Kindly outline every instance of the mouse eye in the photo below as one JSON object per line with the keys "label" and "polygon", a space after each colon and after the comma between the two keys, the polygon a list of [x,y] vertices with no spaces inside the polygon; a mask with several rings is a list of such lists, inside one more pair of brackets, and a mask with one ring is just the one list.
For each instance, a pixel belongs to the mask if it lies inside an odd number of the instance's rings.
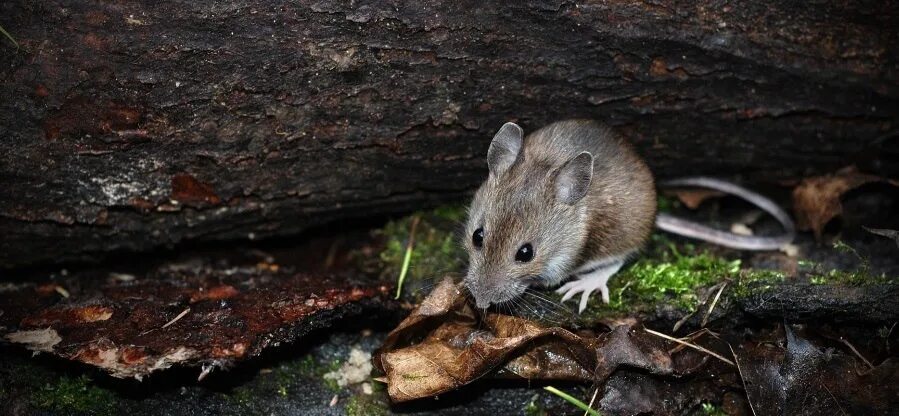
{"label": "mouse eye", "polygon": [[483,246],[484,233],[483,228],[479,228],[473,233],[472,238],[472,242],[475,247],[479,249]]}
{"label": "mouse eye", "polygon": [[532,260],[534,255],[534,251],[530,243],[525,244],[519,248],[515,256],[515,260],[519,262],[528,262]]}

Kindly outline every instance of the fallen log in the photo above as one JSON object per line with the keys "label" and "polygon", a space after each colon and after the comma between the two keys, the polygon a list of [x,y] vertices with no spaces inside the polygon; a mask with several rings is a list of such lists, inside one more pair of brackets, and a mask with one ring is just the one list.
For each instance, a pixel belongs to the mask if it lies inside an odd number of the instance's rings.
{"label": "fallen log", "polygon": [[701,173],[774,181],[840,168],[850,160],[885,177],[899,173],[899,157],[889,146],[899,112],[899,73],[896,58],[897,17],[888,3],[782,4],[661,3],[469,2],[434,0],[407,6],[379,0],[360,2],[326,1],[277,4],[256,1],[204,3],[186,1],[114,3],[82,0],[37,2],[13,1],[0,4],[0,24],[17,40],[18,49],[5,39],[0,49],[0,267],[96,258],[112,251],[143,251],[184,242],[284,236],[340,219],[398,212],[462,197],[483,179],[488,138],[503,121],[516,120],[530,130],[555,119],[574,117],[600,118],[620,128],[639,148],[659,176]]}

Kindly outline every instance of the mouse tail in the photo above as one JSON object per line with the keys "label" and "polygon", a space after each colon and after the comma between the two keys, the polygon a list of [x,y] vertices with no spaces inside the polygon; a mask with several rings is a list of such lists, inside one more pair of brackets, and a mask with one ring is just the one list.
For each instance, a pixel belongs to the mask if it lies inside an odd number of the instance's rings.
{"label": "mouse tail", "polygon": [[659,213],[656,219],[656,226],[661,230],[687,237],[705,241],[731,248],[745,250],[776,250],[792,242],[795,237],[795,226],[790,216],[773,201],[761,195],[733,183],[717,179],[704,177],[690,177],[659,182],[659,188],[694,187],[711,189],[739,197],[751,203],[772,216],[779,222],[784,230],[783,234],[776,236],[750,236],[737,234],[710,227],[665,213]]}

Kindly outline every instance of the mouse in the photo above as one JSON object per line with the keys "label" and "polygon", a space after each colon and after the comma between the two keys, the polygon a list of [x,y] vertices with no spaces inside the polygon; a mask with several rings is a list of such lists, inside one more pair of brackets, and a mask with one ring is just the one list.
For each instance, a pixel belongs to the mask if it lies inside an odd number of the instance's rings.
{"label": "mouse", "polygon": [[[556,287],[564,302],[580,293],[579,313],[585,309],[592,294],[599,290],[604,303],[609,303],[608,280],[643,248],[655,227],[665,231],[733,248],[747,250],[775,250],[793,241],[795,228],[788,214],[768,198],[728,181],[706,177],[679,178],[657,184],[650,169],[631,144],[609,126],[593,120],[575,119],[555,122],[524,136],[524,130],[514,122],[505,123],[494,136],[487,151],[488,176],[475,193],[468,210],[463,243],[468,254],[468,269],[463,282],[480,310],[514,301],[531,286]],[[703,187],[735,195],[752,203],[778,220],[785,231],[777,236],[746,236],[720,230],[657,211],[657,187]]]}

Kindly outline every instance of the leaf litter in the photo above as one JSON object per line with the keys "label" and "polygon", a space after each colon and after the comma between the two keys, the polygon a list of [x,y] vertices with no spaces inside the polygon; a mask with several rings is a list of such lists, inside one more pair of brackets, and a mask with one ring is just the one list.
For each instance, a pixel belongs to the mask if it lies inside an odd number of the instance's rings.
{"label": "leaf litter", "polygon": [[[571,382],[592,386],[581,399],[586,403],[596,391],[595,404],[601,414],[680,414],[697,411],[730,397],[725,410],[732,414],[811,414],[842,409],[848,414],[887,414],[896,401],[899,378],[894,353],[879,351],[870,368],[856,349],[823,345],[820,339],[795,332],[785,323],[776,330],[746,329],[717,335],[709,330],[700,347],[696,337],[678,338],[647,329],[634,321],[629,325],[580,329],[549,326],[523,318],[475,309],[461,286],[447,277],[389,334],[373,359],[376,368],[384,375],[389,397],[396,403],[437,396],[485,378],[518,379],[544,383]],[[734,391],[746,391],[734,400]]]}

